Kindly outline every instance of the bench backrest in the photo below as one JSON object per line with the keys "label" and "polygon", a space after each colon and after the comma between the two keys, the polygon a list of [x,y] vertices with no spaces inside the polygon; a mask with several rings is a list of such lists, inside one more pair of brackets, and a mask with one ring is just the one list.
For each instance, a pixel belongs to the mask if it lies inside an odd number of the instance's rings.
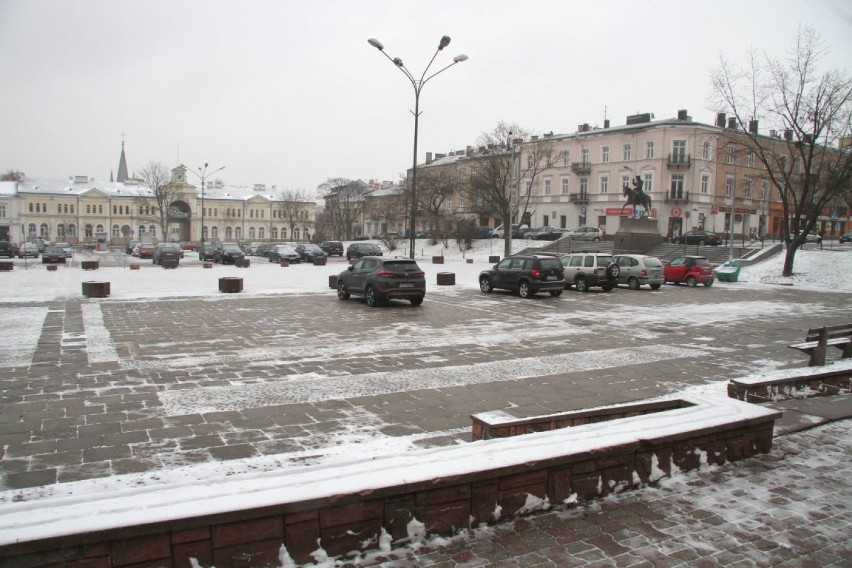
{"label": "bench backrest", "polygon": [[[829,326],[825,326],[828,333],[828,339],[847,337],[852,337],[852,324],[843,324],[845,325]],[[818,341],[820,336],[821,328],[808,329],[805,339],[806,342],[811,341]]]}

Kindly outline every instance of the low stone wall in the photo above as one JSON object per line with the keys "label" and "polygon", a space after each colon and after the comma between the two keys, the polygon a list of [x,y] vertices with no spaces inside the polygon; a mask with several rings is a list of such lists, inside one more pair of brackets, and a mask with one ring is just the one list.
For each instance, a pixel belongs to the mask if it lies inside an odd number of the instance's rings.
{"label": "low stone wall", "polygon": [[852,360],[843,360],[827,366],[780,370],[731,380],[727,387],[728,397],[754,403],[840,394],[852,392]]}
{"label": "low stone wall", "polygon": [[0,521],[0,566],[71,567],[191,566],[191,558],[204,566],[228,567],[278,565],[282,545],[297,563],[308,563],[319,547],[332,556],[378,548],[378,542],[408,542],[412,535],[450,535],[469,528],[543,510],[558,504],[571,504],[655,482],[677,471],[742,459],[771,449],[774,422],[781,413],[724,397],[693,397],[655,412],[526,435],[423,450],[382,458],[324,466],[295,468],[276,475],[218,479],[214,482],[152,489],[123,487],[120,495],[99,494],[44,503],[43,511],[34,502],[8,503]]}

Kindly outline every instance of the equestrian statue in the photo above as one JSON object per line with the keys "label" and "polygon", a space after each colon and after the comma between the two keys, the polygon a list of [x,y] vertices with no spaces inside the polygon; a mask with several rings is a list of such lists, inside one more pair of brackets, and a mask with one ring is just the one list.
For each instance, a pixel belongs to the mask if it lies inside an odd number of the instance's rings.
{"label": "equestrian statue", "polygon": [[623,216],[624,209],[629,205],[636,206],[641,205],[645,210],[645,216],[651,216],[651,206],[652,208],[651,197],[642,190],[644,183],[638,175],[633,180],[633,186],[632,190],[626,183],[623,186],[623,195],[628,198],[626,202],[623,206],[621,211]]}

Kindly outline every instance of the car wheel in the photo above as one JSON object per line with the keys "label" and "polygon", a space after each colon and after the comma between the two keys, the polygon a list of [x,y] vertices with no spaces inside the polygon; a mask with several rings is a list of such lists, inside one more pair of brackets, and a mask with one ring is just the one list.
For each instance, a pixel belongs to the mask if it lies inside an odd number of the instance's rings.
{"label": "car wheel", "polygon": [[517,291],[518,295],[522,298],[530,298],[533,294],[527,281],[521,281],[518,285]]}
{"label": "car wheel", "polygon": [[608,278],[613,280],[617,279],[620,274],[620,267],[617,263],[612,263],[606,267],[606,273]]}
{"label": "car wheel", "polygon": [[410,303],[414,306],[418,306],[422,304],[425,297],[421,296],[415,296],[417,297],[413,297],[410,299]]}
{"label": "car wheel", "polygon": [[703,240],[699,240],[698,244],[699,246],[703,246],[705,245],[705,241],[702,239]]}
{"label": "car wheel", "polygon": [[693,276],[689,276],[686,280],[686,284],[690,287],[696,287],[698,283],[697,279]]}
{"label": "car wheel", "polygon": [[562,295],[562,290],[552,290],[548,293],[550,293],[551,297],[558,297]]}
{"label": "car wheel", "polygon": [[599,242],[601,239],[598,237],[594,237],[593,240],[593,242]]}
{"label": "car wheel", "polygon": [[705,282],[704,285],[705,287],[709,287],[713,285],[713,281],[708,281],[710,282]]}
{"label": "car wheel", "polygon": [[347,300],[351,297],[346,288],[345,284],[339,280],[337,288],[337,296],[339,300]]}
{"label": "car wheel", "polygon": [[379,303],[378,296],[373,286],[368,286],[366,290],[366,302],[368,306],[372,307],[376,307]]}
{"label": "car wheel", "polygon": [[630,277],[627,282],[629,290],[637,290],[640,288],[640,284],[637,278],[635,277]]}
{"label": "car wheel", "polygon": [[650,286],[652,290],[656,290],[660,289],[661,285],[659,284],[651,284]]}
{"label": "car wheel", "polygon": [[490,279],[486,276],[480,277],[480,288],[482,292],[486,293],[490,293],[494,290]]}
{"label": "car wheel", "polygon": [[575,280],[574,284],[578,291],[583,292],[588,292],[589,290],[585,277],[579,276]]}

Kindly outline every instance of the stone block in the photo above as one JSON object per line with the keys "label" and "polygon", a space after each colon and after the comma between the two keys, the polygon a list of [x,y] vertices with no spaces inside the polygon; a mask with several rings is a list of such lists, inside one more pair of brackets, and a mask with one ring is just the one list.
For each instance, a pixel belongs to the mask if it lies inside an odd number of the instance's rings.
{"label": "stone block", "polygon": [[138,563],[169,559],[171,554],[169,534],[164,532],[159,534],[148,535],[123,539],[113,542],[111,547],[114,566],[118,567]]}
{"label": "stone block", "polygon": [[99,261],[81,261],[81,268],[84,270],[95,270],[99,269]]}
{"label": "stone block", "polygon": [[256,519],[251,519],[212,526],[212,542],[214,548],[222,548],[235,545],[273,539],[282,539],[284,534],[284,526],[283,517],[278,515]]}
{"label": "stone block", "polygon": [[226,293],[237,293],[243,291],[243,279],[238,277],[223,277],[219,279],[219,291]]}
{"label": "stone block", "polygon": [[86,282],[82,282],[82,295],[89,297],[103,298],[109,296],[111,292],[110,282],[104,282],[88,281]]}
{"label": "stone block", "polygon": [[455,285],[455,274],[450,272],[439,272],[437,275],[437,285]]}

